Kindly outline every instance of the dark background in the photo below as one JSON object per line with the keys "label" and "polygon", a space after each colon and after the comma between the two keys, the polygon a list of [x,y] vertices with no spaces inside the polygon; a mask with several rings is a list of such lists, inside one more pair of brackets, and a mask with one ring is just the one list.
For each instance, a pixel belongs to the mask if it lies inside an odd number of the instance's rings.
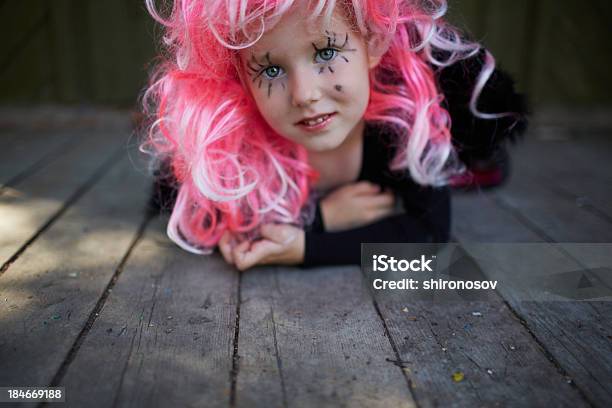
{"label": "dark background", "polygon": [[[0,52],[0,105],[78,104],[133,108],[144,84],[153,59],[160,32],[146,12],[143,0],[0,0],[0,12],[2,16]],[[492,51],[501,65],[515,76],[519,90],[529,93],[533,108],[604,108],[612,105],[612,83],[608,74],[612,52],[611,36],[612,2],[603,0],[449,0],[449,18],[456,24],[466,29]]]}

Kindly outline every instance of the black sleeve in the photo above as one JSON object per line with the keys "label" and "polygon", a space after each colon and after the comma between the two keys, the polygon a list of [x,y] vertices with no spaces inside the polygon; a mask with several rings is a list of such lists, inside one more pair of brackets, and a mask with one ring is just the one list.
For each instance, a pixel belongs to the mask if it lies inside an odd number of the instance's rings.
{"label": "black sleeve", "polygon": [[306,232],[312,232],[321,233],[325,232],[324,220],[323,220],[321,207],[320,206],[320,200],[317,200],[314,218],[311,224],[303,226]]}
{"label": "black sleeve", "polygon": [[481,119],[473,115],[470,109],[469,104],[477,78],[480,73],[484,63],[485,51],[481,50],[476,56],[458,62],[437,72],[437,79],[440,90],[444,96],[444,106],[448,111],[451,117],[451,131],[453,143],[457,149],[460,159],[468,164],[474,160],[490,158],[505,141],[514,141],[526,131],[527,123],[528,109],[525,95],[515,92],[514,81],[509,74],[500,69],[496,68],[485,85],[477,101],[477,109],[484,113],[499,113],[512,112],[513,116],[508,116],[497,119]]}
{"label": "black sleeve", "polygon": [[361,264],[361,243],[412,242],[416,243],[427,242],[447,242],[449,238],[450,222],[450,196],[447,188],[422,187],[410,182],[403,182],[403,188],[398,191],[402,199],[405,213],[389,217],[369,225],[349,230],[336,232],[305,231],[305,250],[303,266],[354,264]]}

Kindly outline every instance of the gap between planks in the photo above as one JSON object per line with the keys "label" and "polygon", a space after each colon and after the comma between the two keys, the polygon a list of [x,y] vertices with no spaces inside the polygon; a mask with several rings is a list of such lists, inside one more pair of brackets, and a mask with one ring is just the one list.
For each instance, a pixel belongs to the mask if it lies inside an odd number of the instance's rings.
{"label": "gap between planks", "polygon": [[[123,270],[133,250],[142,238],[149,224],[155,217],[153,214],[146,212],[144,218],[135,234],[133,239],[108,283],[90,314],[84,326],[74,342],[65,359],[54,376],[49,387],[58,387],[61,382],[71,363],[74,359],[80,348],[104,306],[111,292]],[[47,403],[41,403],[40,407],[48,406]]]}
{"label": "gap between planks", "polygon": [[0,278],[28,247],[43,233],[49,228],[74,204],[98,182],[112,167],[115,164],[120,160],[124,150],[123,145],[112,153],[109,158],[98,167],[92,176],[71,195],[55,214],[52,215],[47,222],[40,227],[0,268]]}
{"label": "gap between planks", "polygon": [[71,138],[62,143],[50,152],[47,153],[30,165],[12,177],[0,186],[0,196],[6,193],[9,189],[14,187],[26,178],[31,176],[59,157],[61,153],[75,147],[80,142],[75,138]]}
{"label": "gap between planks", "polygon": [[[483,198],[491,203],[497,208],[507,213],[525,228],[544,241],[550,243],[558,243],[555,239],[527,217],[516,207],[502,199],[496,192],[492,194],[480,194]],[[546,345],[535,333],[531,328],[525,317],[500,293],[495,291],[509,310],[525,329],[540,348],[546,357],[555,367],[560,374],[569,378],[574,378],[563,366]],[[579,394],[582,399],[591,407],[596,407],[597,405],[577,383],[576,381],[571,381],[571,385]],[[556,248],[584,269],[589,269],[582,262],[573,256],[563,248]],[[550,191],[561,196],[556,188],[550,188]],[[571,197],[574,194],[568,193],[565,198]],[[588,301],[589,306],[597,311]],[[458,239],[458,242],[462,244],[462,240]],[[537,180],[542,184],[542,180]],[[549,186],[543,185],[543,187],[551,187]]]}

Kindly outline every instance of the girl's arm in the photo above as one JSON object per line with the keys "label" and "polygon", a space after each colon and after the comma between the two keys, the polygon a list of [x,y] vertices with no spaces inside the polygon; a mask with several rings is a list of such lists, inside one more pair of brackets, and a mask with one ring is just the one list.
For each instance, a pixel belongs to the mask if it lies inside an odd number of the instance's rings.
{"label": "girl's arm", "polygon": [[420,187],[410,181],[406,181],[394,187],[401,197],[405,213],[389,217],[366,226],[338,232],[306,231],[305,236],[304,266],[311,266],[341,264],[361,264],[361,243],[424,242],[445,242],[449,240],[450,222],[450,196],[447,188]]}

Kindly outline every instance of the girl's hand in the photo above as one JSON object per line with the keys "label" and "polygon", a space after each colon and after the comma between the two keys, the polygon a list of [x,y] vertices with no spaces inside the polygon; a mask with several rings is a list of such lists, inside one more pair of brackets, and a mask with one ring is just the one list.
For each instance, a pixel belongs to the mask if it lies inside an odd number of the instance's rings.
{"label": "girl's hand", "polygon": [[367,181],[356,182],[338,188],[321,200],[320,204],[324,226],[327,231],[338,231],[357,227],[365,225],[386,217],[393,213],[395,202],[395,197],[393,193],[389,191],[381,191],[380,186]]}
{"label": "girl's hand", "polygon": [[286,224],[266,224],[261,227],[262,239],[255,241],[244,241],[234,246],[231,245],[232,236],[227,232],[224,234],[219,242],[219,248],[225,260],[230,264],[234,264],[239,270],[243,271],[256,265],[275,264],[280,264],[293,265],[302,263],[304,258],[305,235],[303,230],[297,227]]}

